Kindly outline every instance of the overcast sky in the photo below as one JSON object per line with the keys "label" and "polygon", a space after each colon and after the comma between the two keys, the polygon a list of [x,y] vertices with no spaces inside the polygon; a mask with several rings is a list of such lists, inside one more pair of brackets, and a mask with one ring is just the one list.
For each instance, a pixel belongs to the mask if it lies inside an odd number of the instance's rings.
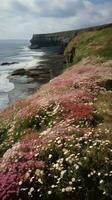
{"label": "overcast sky", "polygon": [[112,22],[112,0],[0,0],[0,39],[9,39],[23,38],[30,39],[33,33],[45,33],[58,31],[76,29],[81,27],[85,27],[95,25]]}

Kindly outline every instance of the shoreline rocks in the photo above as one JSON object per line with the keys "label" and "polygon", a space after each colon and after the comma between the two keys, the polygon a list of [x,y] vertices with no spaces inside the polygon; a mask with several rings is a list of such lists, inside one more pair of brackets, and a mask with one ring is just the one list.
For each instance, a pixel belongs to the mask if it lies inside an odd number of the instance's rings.
{"label": "shoreline rocks", "polygon": [[22,69],[17,69],[14,71],[13,71],[11,75],[13,76],[18,75],[25,75],[26,71],[24,68],[20,68]]}
{"label": "shoreline rocks", "polygon": [[64,56],[59,54],[58,49],[56,52],[56,48],[48,48],[48,51],[47,48],[42,50],[46,53],[44,54],[41,61],[38,63],[40,64],[32,68],[28,69],[20,68],[22,69],[16,69],[9,77],[10,83],[11,81],[14,85],[15,87],[11,92],[10,90],[9,94],[10,103],[17,101],[16,100],[24,98],[32,94],[39,89],[41,85],[46,83],[50,81],[53,77],[55,77],[63,72],[64,68]]}
{"label": "shoreline rocks", "polygon": [[1,63],[1,66],[10,65],[18,64],[18,62],[5,62]]}

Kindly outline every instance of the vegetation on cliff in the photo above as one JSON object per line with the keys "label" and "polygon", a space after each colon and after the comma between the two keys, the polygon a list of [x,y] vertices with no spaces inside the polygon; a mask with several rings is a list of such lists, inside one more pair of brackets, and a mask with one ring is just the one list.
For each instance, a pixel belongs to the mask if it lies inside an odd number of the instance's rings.
{"label": "vegetation on cliff", "polygon": [[[97,61],[103,62],[105,60],[111,59],[112,55],[112,26],[104,28],[103,28],[99,30],[92,30],[79,32],[76,37],[73,38],[67,46],[64,53],[66,60],[67,63],[75,63],[83,59],[88,57],[92,59],[92,58],[97,59]],[[75,52],[74,50],[75,48]]]}
{"label": "vegetation on cliff", "polygon": [[112,68],[110,64],[98,64],[96,65],[80,63],[69,68],[62,74],[41,87],[38,92],[24,100],[18,101],[0,114],[0,153],[1,157],[0,164],[0,199],[3,200],[33,200],[37,199],[42,200],[49,200],[53,199],[58,200],[70,200],[74,199],[81,200],[92,200],[96,199],[101,200],[112,200],[112,123],[112,105],[111,101],[112,97]]}

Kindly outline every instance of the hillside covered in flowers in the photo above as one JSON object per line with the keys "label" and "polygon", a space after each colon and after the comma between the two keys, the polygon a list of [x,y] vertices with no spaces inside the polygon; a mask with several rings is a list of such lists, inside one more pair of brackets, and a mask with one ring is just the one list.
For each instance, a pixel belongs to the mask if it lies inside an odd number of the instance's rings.
{"label": "hillside covered in flowers", "polygon": [[0,114],[0,153],[1,157],[0,164],[0,200],[37,200],[49,200],[53,199],[58,200],[70,200],[74,199],[81,200],[93,200],[97,199],[102,200],[112,200],[112,69],[111,64],[97,64],[95,65],[81,62],[80,64],[74,65],[68,69],[61,75],[55,78],[48,83],[42,86],[39,91],[26,99],[17,102]]}
{"label": "hillside covered in flowers", "polygon": [[112,58],[112,27],[111,26],[95,30],[82,31],[71,40],[66,47],[64,53],[68,68],[60,75],[41,87],[35,94],[30,96],[24,100],[20,100],[13,104],[0,114],[0,200],[64,200],[96,200],[112,200]]}

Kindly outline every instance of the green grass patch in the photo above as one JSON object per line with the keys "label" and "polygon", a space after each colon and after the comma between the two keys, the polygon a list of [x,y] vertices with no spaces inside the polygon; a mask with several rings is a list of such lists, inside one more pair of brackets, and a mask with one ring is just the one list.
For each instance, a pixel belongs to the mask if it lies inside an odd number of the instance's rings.
{"label": "green grass patch", "polygon": [[98,129],[99,128],[103,130],[105,130],[106,128],[107,132],[107,136],[112,138],[112,135],[109,135],[108,133],[109,129],[111,132],[112,128],[112,100],[111,102],[112,98],[112,92],[109,91],[107,92],[108,91],[99,93],[97,101],[95,103],[95,107],[97,111],[98,115],[100,115],[103,119],[103,121],[98,125]]}
{"label": "green grass patch", "polygon": [[100,57],[105,60],[112,59],[112,27],[108,28],[105,28],[101,30],[97,30],[89,31],[80,32],[76,37],[72,39],[66,48],[64,54],[66,59],[71,50],[72,52],[73,47],[75,47],[76,51],[75,55],[73,59],[73,63],[74,61],[75,63],[81,60],[83,58],[96,56],[94,57]]}

